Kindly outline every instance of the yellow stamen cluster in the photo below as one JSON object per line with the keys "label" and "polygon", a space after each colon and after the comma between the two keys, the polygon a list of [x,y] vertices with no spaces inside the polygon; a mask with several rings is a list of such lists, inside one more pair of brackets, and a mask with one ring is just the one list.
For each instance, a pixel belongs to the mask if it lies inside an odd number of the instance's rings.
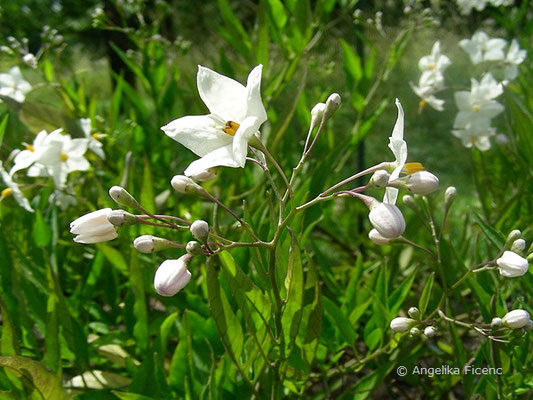
{"label": "yellow stamen cluster", "polygon": [[232,121],[227,121],[223,129],[223,131],[227,134],[231,136],[234,136],[239,128],[241,126],[237,123]]}
{"label": "yellow stamen cluster", "polygon": [[66,162],[68,159],[68,155],[65,153],[61,153],[60,155],[60,159],[62,162]]}
{"label": "yellow stamen cluster", "polygon": [[13,191],[12,190],[11,188],[5,188],[0,192],[0,196],[1,198],[5,198],[11,195]]}
{"label": "yellow stamen cluster", "polygon": [[100,134],[96,133],[94,133],[90,136],[94,139],[97,140],[100,138]]}
{"label": "yellow stamen cluster", "polygon": [[423,99],[422,98],[419,102],[419,104],[418,104],[420,109],[423,109],[426,105],[426,101]]}
{"label": "yellow stamen cluster", "polygon": [[34,152],[35,150],[34,146],[26,144],[25,143],[25,148],[31,152]]}
{"label": "yellow stamen cluster", "polygon": [[428,69],[431,70],[433,70],[437,67],[433,64],[429,64],[431,65],[428,65]]}
{"label": "yellow stamen cluster", "polygon": [[474,112],[478,112],[480,111],[480,107],[476,105],[473,105],[472,107],[472,111]]}
{"label": "yellow stamen cluster", "polygon": [[423,171],[424,169],[423,165],[421,163],[417,162],[413,162],[411,163],[407,163],[405,164],[403,169],[402,170],[403,173],[407,175],[414,174],[412,173]]}

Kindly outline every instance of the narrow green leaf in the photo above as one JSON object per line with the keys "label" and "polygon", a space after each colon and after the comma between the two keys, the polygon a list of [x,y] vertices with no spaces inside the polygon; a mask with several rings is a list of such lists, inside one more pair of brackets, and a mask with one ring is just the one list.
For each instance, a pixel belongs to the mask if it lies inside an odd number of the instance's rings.
{"label": "narrow green leaf", "polygon": [[348,87],[352,90],[356,87],[363,76],[363,71],[360,58],[346,41],[340,38],[340,43],[343,50],[344,64],[344,70],[348,84]]}
{"label": "narrow green leaf", "polygon": [[323,297],[322,300],[324,308],[326,315],[333,325],[337,327],[340,333],[343,338],[350,346],[354,345],[357,335],[348,317],[344,315],[338,306],[326,297]]}
{"label": "narrow green leaf", "polygon": [[121,252],[110,246],[106,244],[100,243],[96,245],[99,250],[103,253],[105,258],[123,275],[128,276],[129,272],[129,268]]}
{"label": "narrow green leaf", "polygon": [[476,222],[479,226],[483,232],[492,243],[499,249],[503,248],[505,242],[505,238],[485,221],[478,212],[474,210],[473,212],[474,218]]}
{"label": "narrow green leaf", "polygon": [[124,392],[112,391],[113,395],[117,396],[120,400],[156,400],[156,399],[142,395],[134,393],[128,393]]}
{"label": "narrow green leaf", "polygon": [[59,323],[57,310],[58,298],[56,290],[55,280],[51,266],[47,263],[46,272],[49,292],[46,309],[46,325],[45,348],[43,359],[43,363],[57,372],[59,372],[61,367],[59,336]]}
{"label": "narrow green leaf", "polygon": [[133,61],[116,45],[112,42],[108,42],[111,47],[117,54],[120,58],[133,73],[138,77],[145,88],[148,89],[150,88],[150,83],[148,79],[144,74],[141,68]]}
{"label": "narrow green leaf", "polygon": [[8,120],[9,118],[9,114],[6,114],[0,123],[0,146],[2,145],[7,125]]}
{"label": "narrow green leaf", "polygon": [[432,273],[426,281],[426,283],[423,290],[420,299],[419,304],[420,316],[424,316],[426,310],[430,300],[432,292],[434,281],[435,273]]}
{"label": "narrow green leaf", "polygon": [[148,346],[148,319],[145,294],[142,275],[137,254],[136,252],[132,251],[131,253],[130,272],[129,277],[131,290],[132,290],[134,298],[133,313],[135,318],[135,322],[133,330],[133,335],[136,340],[136,345],[142,350],[146,350]]}
{"label": "narrow green leaf", "polygon": [[48,223],[45,222],[40,211],[36,209],[35,214],[35,219],[33,227],[33,236],[36,247],[42,248],[47,247],[50,243],[52,235],[51,229]]}
{"label": "narrow green leaf", "polygon": [[0,297],[0,308],[2,319],[2,333],[0,347],[0,351],[3,356],[11,356],[18,355],[20,351],[14,324],[12,319],[5,305],[4,301],[2,297]]}

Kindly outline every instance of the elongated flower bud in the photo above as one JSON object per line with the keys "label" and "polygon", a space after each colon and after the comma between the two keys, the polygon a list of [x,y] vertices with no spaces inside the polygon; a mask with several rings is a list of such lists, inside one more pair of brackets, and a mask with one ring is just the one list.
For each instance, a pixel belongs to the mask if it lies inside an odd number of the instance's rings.
{"label": "elongated flower bud", "polygon": [[107,216],[113,211],[109,208],[105,208],[86,214],[71,222],[70,227],[70,233],[77,235],[73,240],[78,243],[90,244],[108,241],[115,239],[118,235],[115,228],[107,219]]}
{"label": "elongated flower bud", "polygon": [[191,234],[197,239],[201,241],[201,242],[205,242],[207,239],[209,235],[209,226],[207,222],[202,220],[196,220],[191,224],[190,229]]}
{"label": "elongated flower bud", "polygon": [[109,195],[117,204],[129,207],[136,209],[140,209],[140,204],[135,199],[127,190],[119,186],[114,186],[109,189]]}
{"label": "elongated flower bud", "polygon": [[511,278],[515,277],[522,276],[527,273],[529,265],[528,260],[515,253],[511,251],[505,251],[501,257],[496,260],[500,274],[505,277]]}
{"label": "elongated flower bud", "polygon": [[323,118],[324,112],[326,108],[326,104],[324,103],[318,103],[312,108],[311,113],[311,129],[320,124]]}
{"label": "elongated flower bud", "polygon": [[429,338],[431,338],[435,336],[436,331],[435,327],[431,326],[427,326],[424,330],[424,335]]}
{"label": "elongated flower bud", "polygon": [[369,233],[368,236],[371,241],[375,244],[380,245],[385,245],[390,244],[393,239],[389,239],[382,236],[376,229],[372,229]]}
{"label": "elongated flower bud", "polygon": [[159,251],[167,249],[174,247],[171,242],[166,239],[150,235],[143,235],[136,238],[133,243],[135,249],[142,253],[148,254]]}
{"label": "elongated flower bud", "polygon": [[446,208],[450,207],[451,204],[454,200],[457,194],[457,190],[455,187],[451,186],[446,189],[444,199],[444,204]]}
{"label": "elongated flower bud", "polygon": [[515,329],[522,328],[529,324],[530,316],[527,311],[520,309],[516,309],[518,310],[513,310],[507,313],[503,318],[503,324],[510,328]]}
{"label": "elongated flower bud", "polygon": [[182,175],[177,175],[172,178],[171,183],[172,187],[178,192],[184,194],[194,194],[198,195],[205,196],[206,193],[204,189],[190,178],[186,176]]}
{"label": "elongated flower bud", "polygon": [[514,241],[511,247],[511,251],[517,252],[521,252],[525,250],[526,246],[526,243],[524,239],[518,239]]}
{"label": "elongated flower bud", "polygon": [[188,283],[190,281],[191,275],[187,268],[192,256],[187,254],[176,260],[165,260],[158,268],[154,277],[154,285],[155,289],[160,295],[169,297],[174,295],[184,288]]}
{"label": "elongated flower bud", "polygon": [[191,175],[191,178],[199,182],[206,182],[215,179],[217,176],[217,169],[215,168],[209,168],[209,169],[199,172],[193,175]]}
{"label": "elongated flower bud", "polygon": [[139,222],[136,216],[123,210],[112,210],[107,216],[107,220],[113,225],[117,227],[133,225]]}
{"label": "elongated flower bud", "polygon": [[521,231],[517,229],[513,230],[509,233],[509,234],[506,241],[509,243],[521,238]]}
{"label": "elongated flower bud", "polygon": [[396,205],[385,203],[380,203],[376,206],[373,206],[369,214],[369,219],[374,228],[385,238],[396,238],[402,235],[406,226],[402,213]]}
{"label": "elongated flower bud", "polygon": [[338,93],[334,93],[330,95],[326,101],[326,104],[324,112],[324,120],[327,120],[337,111],[341,104],[341,97]]}
{"label": "elongated flower bud", "polygon": [[395,332],[404,332],[410,329],[416,322],[416,321],[410,318],[400,317],[398,317],[393,319],[390,323],[390,328]]}
{"label": "elongated flower bud", "polygon": [[418,171],[408,176],[406,185],[409,191],[415,194],[424,195],[431,193],[438,189],[439,181],[437,177],[433,174],[427,171]]}

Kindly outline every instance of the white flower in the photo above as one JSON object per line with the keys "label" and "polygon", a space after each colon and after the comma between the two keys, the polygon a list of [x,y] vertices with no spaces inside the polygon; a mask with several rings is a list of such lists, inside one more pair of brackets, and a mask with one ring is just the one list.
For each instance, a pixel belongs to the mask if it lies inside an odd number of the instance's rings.
{"label": "white flower", "polygon": [[525,60],[527,53],[525,50],[521,50],[517,40],[513,39],[512,41],[505,59],[505,65],[504,75],[506,80],[513,80],[517,77],[518,73],[518,65],[522,63]]}
{"label": "white flower", "polygon": [[[395,157],[394,168],[389,178],[390,181],[397,179],[405,165],[407,158],[407,143],[403,140],[404,128],[404,112],[400,102],[397,98],[395,102],[398,110],[397,119],[391,136],[389,139],[389,147]],[[395,205],[399,189],[387,187],[383,202]]]}
{"label": "white flower", "polygon": [[490,38],[486,33],[479,31],[472,36],[472,39],[464,39],[459,42],[459,46],[463,48],[468,54],[473,64],[477,64],[484,61],[500,61],[504,60],[504,49],[507,43],[504,39],[498,38]]}
{"label": "white flower", "polygon": [[398,317],[393,319],[390,323],[390,328],[395,332],[404,332],[410,329],[416,322],[416,321],[410,318],[402,317]]}
{"label": "white flower", "polygon": [[88,149],[93,152],[102,159],[105,159],[105,154],[103,150],[103,144],[97,139],[106,135],[101,135],[96,133],[91,135],[91,121],[89,117],[84,119],[80,119],[79,122],[80,126],[82,129],[88,142]]}
{"label": "white flower", "polygon": [[9,97],[20,103],[24,101],[26,95],[32,88],[28,82],[24,80],[22,76],[19,68],[16,66],[9,70],[9,73],[0,73],[0,96],[4,96]]}
{"label": "white flower", "polygon": [[191,275],[187,268],[191,257],[188,253],[176,260],[165,260],[158,268],[154,277],[154,286],[156,291],[163,296],[173,296],[185,287],[188,283],[190,281]]}
{"label": "white flower", "polygon": [[405,221],[401,212],[396,205],[387,203],[378,203],[372,207],[369,215],[369,219],[371,223],[381,236],[388,239],[400,237],[406,228]]}
{"label": "white flower", "polygon": [[234,80],[219,74],[207,68],[199,66],[197,77],[197,84],[200,96],[211,114],[198,116],[186,116],[175,120],[161,128],[168,136],[182,144],[201,157],[190,165],[185,171],[185,175],[190,176],[215,166],[244,167],[248,148],[248,142],[267,118],[266,112],[261,99],[260,89],[262,64],[253,69],[249,75],[246,87]]}
{"label": "white flower", "polygon": [[432,86],[415,86],[411,81],[410,84],[411,87],[417,96],[421,98],[419,105],[421,109],[427,104],[437,111],[444,111],[444,100],[436,98],[434,95],[436,89]]}
{"label": "white flower", "polygon": [[507,313],[503,318],[503,324],[513,329],[517,329],[522,328],[529,325],[530,316],[527,311],[520,309],[516,309],[518,310],[513,310]]}
{"label": "white flower", "polygon": [[444,81],[443,72],[451,63],[450,58],[440,53],[440,42],[436,41],[433,47],[430,55],[422,57],[419,61],[418,66],[422,73],[421,81],[426,85],[432,86],[436,88],[442,88]]}
{"label": "white flower", "polygon": [[[18,171],[27,168],[38,160],[43,153],[49,148],[46,142],[46,138],[48,137],[48,132],[44,131],[39,132],[31,145],[25,144],[26,149],[20,152],[15,156],[14,161],[14,165],[9,172],[11,176]],[[40,176],[39,174],[32,176]]]}
{"label": "white flower", "polygon": [[505,277],[510,278],[522,276],[527,273],[529,267],[528,260],[522,257],[514,252],[510,251],[505,251],[501,257],[496,260],[500,274]]}
{"label": "white flower", "polygon": [[107,216],[113,211],[109,208],[105,208],[86,214],[71,222],[70,227],[70,233],[77,235],[73,240],[78,243],[88,244],[97,243],[113,240],[118,236],[116,229],[107,219]]}
{"label": "white flower", "polygon": [[496,130],[490,126],[490,120],[483,120],[485,121],[480,121],[476,124],[468,124],[466,128],[462,129],[452,130],[452,134],[457,137],[461,139],[463,145],[468,148],[474,146],[482,151],[487,151],[491,146],[489,137],[495,135]]}
{"label": "white flower", "polygon": [[458,6],[462,15],[468,15],[471,13],[472,9],[476,9],[477,11],[481,11],[486,7],[488,0],[456,0]]}
{"label": "white flower", "polygon": [[49,203],[53,203],[57,206],[60,207],[61,210],[65,210],[72,205],[76,205],[77,201],[75,197],[71,195],[58,190],[56,190],[50,195],[49,199]]}
{"label": "white flower", "polygon": [[49,134],[46,139],[47,149],[39,156],[38,163],[44,165],[49,176],[53,178],[55,186],[58,188],[64,187],[68,174],[74,171],[84,171],[90,168],[90,164],[83,156],[87,149],[88,143],[88,139],[72,139],[70,135],[62,135],[60,130],[56,130]]}
{"label": "white flower", "polygon": [[22,193],[18,185],[12,179],[11,175],[6,172],[0,164],[0,173],[3,180],[7,187],[0,192],[0,200],[12,195],[17,203],[26,210],[30,212],[34,212],[28,200]]}

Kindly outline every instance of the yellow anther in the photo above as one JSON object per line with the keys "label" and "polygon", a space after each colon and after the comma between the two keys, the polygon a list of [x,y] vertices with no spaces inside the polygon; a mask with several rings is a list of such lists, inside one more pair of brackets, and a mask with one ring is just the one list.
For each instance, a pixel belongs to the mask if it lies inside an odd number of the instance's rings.
{"label": "yellow anther", "polygon": [[223,131],[227,134],[231,136],[234,136],[239,128],[241,126],[237,123],[232,121],[227,121],[223,129]]}
{"label": "yellow anther", "polygon": [[433,70],[437,67],[433,64],[429,64],[428,67],[429,70]]}
{"label": "yellow anther", "polygon": [[27,144],[25,144],[25,148],[31,152],[34,152],[35,150],[34,146]]}
{"label": "yellow anther", "polygon": [[427,104],[425,100],[423,99],[422,98],[419,102],[419,104],[418,104],[420,109],[423,109],[426,105]]}
{"label": "yellow anther", "polygon": [[13,192],[11,188],[6,188],[0,192],[0,197],[3,198],[10,196],[12,193]]}
{"label": "yellow anther", "polygon": [[423,165],[421,163],[417,162],[413,162],[411,163],[406,163],[403,168],[402,171],[404,174],[408,175],[412,174],[416,172],[423,171],[424,169]]}
{"label": "yellow anther", "polygon": [[68,159],[68,155],[65,153],[61,153],[60,155],[60,159],[62,162],[66,162]]}
{"label": "yellow anther", "polygon": [[96,133],[94,133],[90,136],[94,139],[97,140],[100,138],[100,134]]}
{"label": "yellow anther", "polygon": [[472,111],[475,112],[479,112],[481,108],[479,106],[475,105],[473,106],[472,107]]}

